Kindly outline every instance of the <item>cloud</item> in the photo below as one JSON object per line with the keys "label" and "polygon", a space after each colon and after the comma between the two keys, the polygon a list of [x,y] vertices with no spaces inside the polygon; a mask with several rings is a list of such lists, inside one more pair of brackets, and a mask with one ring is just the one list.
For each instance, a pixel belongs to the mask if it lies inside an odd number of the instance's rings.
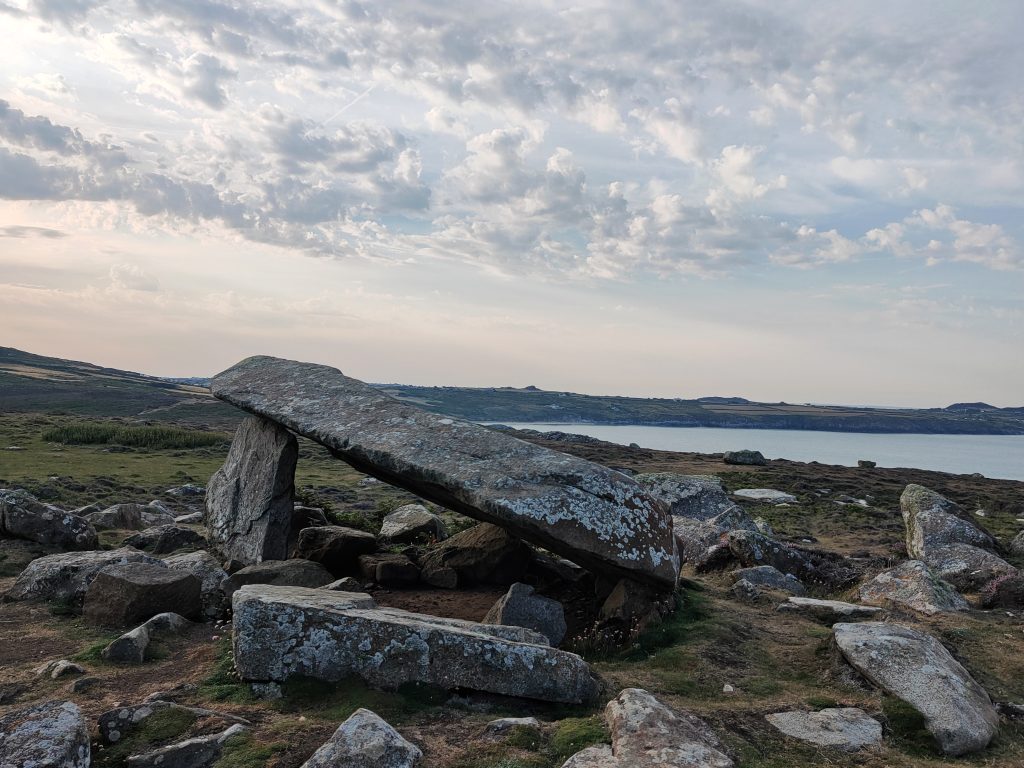
{"label": "cloud", "polygon": [[120,263],[111,265],[109,275],[111,287],[117,290],[125,290],[149,292],[156,292],[160,290],[160,284],[158,279],[147,273],[138,265],[129,263]]}
{"label": "cloud", "polygon": [[0,237],[13,238],[19,239],[23,238],[36,237],[50,239],[56,239],[66,237],[66,233],[59,230],[46,227],[26,226],[15,225],[11,226],[0,227]]}

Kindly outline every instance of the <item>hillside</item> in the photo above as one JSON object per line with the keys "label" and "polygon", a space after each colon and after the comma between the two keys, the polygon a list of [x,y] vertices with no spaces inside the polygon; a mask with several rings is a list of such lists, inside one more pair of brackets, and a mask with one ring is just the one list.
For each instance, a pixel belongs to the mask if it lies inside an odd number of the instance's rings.
{"label": "hillside", "polygon": [[[380,389],[397,398],[442,414],[479,422],[589,424],[812,430],[847,432],[948,434],[1024,434],[1024,408],[995,408],[982,403],[958,403],[942,409],[891,409],[751,402],[740,397],[706,397],[688,400],[589,395],[541,390],[535,387],[505,388],[431,387],[397,384],[377,384]],[[11,348],[0,348],[0,411],[54,413],[132,417],[152,421],[173,421],[227,428],[237,421],[238,411],[215,400],[205,387],[207,378],[165,379],[73,361],[36,355]]]}

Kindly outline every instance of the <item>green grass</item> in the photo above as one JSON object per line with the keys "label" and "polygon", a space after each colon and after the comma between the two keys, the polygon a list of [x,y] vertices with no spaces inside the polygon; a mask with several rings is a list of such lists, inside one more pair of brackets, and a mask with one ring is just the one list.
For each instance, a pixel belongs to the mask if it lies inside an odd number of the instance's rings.
{"label": "green grass", "polygon": [[611,739],[606,726],[600,714],[584,718],[568,718],[559,722],[550,740],[548,750],[551,756],[560,764],[577,752],[589,746],[607,742]]}
{"label": "green grass", "polygon": [[78,445],[116,445],[156,449],[190,449],[224,444],[230,441],[230,434],[169,426],[128,426],[113,422],[76,422],[48,428],[40,435],[45,442]]}
{"label": "green grass", "polygon": [[287,750],[288,744],[282,741],[267,743],[258,742],[248,733],[243,733],[231,737],[225,742],[221,756],[214,764],[214,768],[263,768],[274,756]]}
{"label": "green grass", "polygon": [[213,671],[200,683],[198,692],[201,697],[211,701],[241,703],[251,702],[255,698],[249,686],[242,682],[235,671],[234,667],[232,646],[230,637],[225,637],[218,641]]}
{"label": "green grass", "polygon": [[196,715],[186,710],[171,708],[155,712],[121,740],[114,744],[93,752],[91,765],[95,768],[119,768],[125,765],[129,757],[149,751],[184,736],[196,721]]}
{"label": "green grass", "polygon": [[891,744],[909,754],[917,756],[931,756],[936,754],[935,741],[925,727],[925,720],[921,713],[898,698],[885,696],[882,702],[882,708],[889,731],[888,737]]}
{"label": "green grass", "polygon": [[279,712],[298,713],[333,722],[340,722],[346,719],[359,708],[367,708],[393,724],[400,724],[425,711],[441,707],[449,697],[445,691],[421,684],[411,683],[401,686],[397,691],[384,691],[371,688],[359,679],[348,679],[335,684],[307,678],[293,678],[282,685],[283,697],[272,704]]}

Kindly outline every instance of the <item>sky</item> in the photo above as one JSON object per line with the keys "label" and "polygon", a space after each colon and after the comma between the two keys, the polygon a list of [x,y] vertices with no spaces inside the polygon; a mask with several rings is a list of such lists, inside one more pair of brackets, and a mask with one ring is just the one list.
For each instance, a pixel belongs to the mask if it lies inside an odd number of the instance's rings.
{"label": "sky", "polygon": [[935,0],[853,3],[700,1],[516,3],[157,0],[0,0],[0,345],[158,375],[208,376],[254,353],[332,364],[365,381],[469,386],[527,386],[600,394],[672,397],[735,395],[767,401],[934,406],[965,400],[1024,406],[1024,8],[1018,0],[969,3]]}

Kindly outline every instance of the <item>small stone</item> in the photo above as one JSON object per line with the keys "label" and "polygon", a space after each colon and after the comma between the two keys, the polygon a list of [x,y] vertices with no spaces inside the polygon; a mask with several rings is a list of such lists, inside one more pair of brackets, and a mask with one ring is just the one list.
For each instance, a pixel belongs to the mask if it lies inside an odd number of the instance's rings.
{"label": "small stone", "polygon": [[143,754],[129,757],[127,761],[127,768],[207,768],[215,763],[222,753],[224,744],[230,738],[245,732],[247,728],[236,723],[221,733],[197,737],[159,748]]}
{"label": "small stone", "polygon": [[127,546],[146,551],[156,555],[172,553],[181,548],[206,546],[206,538],[193,529],[173,524],[148,528],[127,538],[122,542],[122,546]]}
{"label": "small stone", "polygon": [[370,710],[360,708],[341,724],[329,740],[324,744],[303,764],[303,768],[411,768],[423,758],[421,750],[403,737],[390,725]]}
{"label": "small stone", "polygon": [[732,465],[763,466],[768,463],[761,452],[752,450],[739,450],[737,451],[728,451],[723,454],[723,462]]}
{"label": "small stone", "polygon": [[367,579],[383,586],[392,587],[408,587],[418,583],[420,570],[406,555],[400,554],[383,553],[383,554],[360,555],[358,559],[360,573]]}
{"label": "small stone", "polygon": [[312,588],[321,587],[332,582],[334,578],[328,570],[318,563],[300,559],[277,561],[267,561],[240,569],[231,575],[224,583],[224,591],[229,597],[242,586],[253,584],[262,584],[282,586],[308,587]]}
{"label": "small stone", "polygon": [[515,728],[540,729],[540,721],[535,717],[505,717],[488,722],[484,729],[484,735],[491,738],[504,736],[510,731]]}
{"label": "small stone", "polygon": [[153,617],[138,627],[120,636],[105,647],[101,653],[102,658],[107,661],[121,663],[143,663],[150,643],[154,639],[180,633],[191,624],[188,620],[176,613],[162,613]]}
{"label": "small stone", "polygon": [[867,715],[864,711],[856,708],[829,708],[816,712],[792,711],[766,715],[766,720],[781,732],[794,738],[805,741],[820,747],[837,749],[848,752],[854,752],[865,748],[881,746],[882,728],[880,723]]}
{"label": "small stone", "polygon": [[336,576],[351,575],[359,572],[359,556],[377,551],[377,541],[373,534],[356,529],[342,526],[318,526],[306,528],[300,531],[296,547],[296,557],[319,563]]}
{"label": "small stone", "polygon": [[50,672],[51,679],[58,679],[62,677],[70,675],[83,674],[86,672],[85,668],[73,662],[66,660],[60,660],[55,664]]}
{"label": "small stone", "polygon": [[97,677],[87,676],[73,681],[68,688],[69,692],[74,693],[83,693],[93,688],[101,682],[101,679]]}
{"label": "small stone", "polygon": [[857,466],[860,468],[874,468],[877,466],[876,462],[871,460],[859,459],[857,462]]}
{"label": "small stone", "polygon": [[379,536],[386,541],[396,543],[408,543],[442,541],[448,537],[447,529],[442,519],[420,504],[411,504],[401,507],[384,517]]}
{"label": "small stone", "polygon": [[359,581],[352,577],[345,577],[325,585],[320,589],[345,592],[365,592],[367,591]]}
{"label": "small stone", "polygon": [[777,504],[782,503],[792,503],[797,501],[796,497],[791,494],[772,489],[754,488],[745,488],[734,491],[732,495],[742,499],[765,503]]}
{"label": "small stone", "polygon": [[123,503],[114,505],[103,510],[89,514],[85,518],[98,530],[143,530],[147,528],[174,523],[174,516],[164,509],[137,503]]}
{"label": "small stone", "polygon": [[964,611],[969,609],[969,604],[952,586],[935,576],[923,561],[911,560],[879,574],[859,589],[860,602],[870,605],[906,608],[928,615],[944,612]]}
{"label": "small stone", "polygon": [[751,584],[782,591],[797,596],[802,596],[806,595],[806,589],[799,579],[790,574],[784,573],[771,565],[765,565],[738,569],[732,572],[732,576],[737,582],[744,580]]}

